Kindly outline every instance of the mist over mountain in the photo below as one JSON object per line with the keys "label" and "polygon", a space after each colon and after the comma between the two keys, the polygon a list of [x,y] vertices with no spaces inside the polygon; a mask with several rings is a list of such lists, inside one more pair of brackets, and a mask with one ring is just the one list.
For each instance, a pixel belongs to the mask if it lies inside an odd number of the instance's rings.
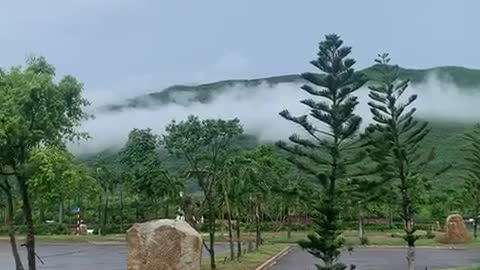
{"label": "mist over mountain", "polygon": [[[80,129],[89,133],[92,138],[87,141],[71,145],[69,149],[78,154],[92,154],[107,149],[119,149],[126,141],[129,131],[135,128],[150,128],[160,135],[172,120],[182,120],[191,114],[197,115],[201,118],[239,118],[247,134],[251,134],[263,141],[273,141],[287,138],[293,131],[302,132],[298,127],[277,115],[281,110],[287,109],[294,114],[305,114],[308,109],[298,101],[312,97],[299,88],[304,82],[299,74],[246,80],[229,80],[197,85],[175,85],[160,91],[138,96],[122,102],[99,106],[95,106],[95,97],[91,100],[93,105],[89,110],[95,115],[95,119],[84,122]],[[437,68],[417,70],[413,69],[401,69],[401,77],[412,79],[408,94],[415,93],[419,95],[416,105],[419,117],[439,122],[452,123],[452,122],[469,124],[479,120],[480,111],[480,70],[457,67],[437,67]],[[367,125],[371,117],[368,106],[368,90],[366,86],[357,92],[360,103],[356,111],[364,120],[363,125]],[[373,68],[360,71],[374,78]]]}

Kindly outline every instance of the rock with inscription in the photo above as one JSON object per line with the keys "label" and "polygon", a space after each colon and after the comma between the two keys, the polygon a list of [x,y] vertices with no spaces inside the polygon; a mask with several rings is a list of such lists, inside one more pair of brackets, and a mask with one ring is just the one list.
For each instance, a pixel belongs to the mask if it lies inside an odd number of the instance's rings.
{"label": "rock with inscription", "polygon": [[202,245],[201,235],[184,221],[164,219],[162,220],[157,220],[144,223],[134,224],[127,232],[128,255],[127,270],[200,270]]}

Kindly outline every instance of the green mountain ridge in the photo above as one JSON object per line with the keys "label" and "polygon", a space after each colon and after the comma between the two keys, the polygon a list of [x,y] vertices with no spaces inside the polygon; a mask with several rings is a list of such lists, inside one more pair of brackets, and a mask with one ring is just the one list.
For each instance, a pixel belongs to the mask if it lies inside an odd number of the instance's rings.
{"label": "green mountain ridge", "polygon": [[[271,77],[246,80],[228,80],[196,85],[175,85],[158,92],[154,92],[131,99],[122,104],[115,104],[103,108],[108,111],[112,112],[136,108],[152,108],[173,103],[179,103],[175,95],[189,94],[187,102],[198,102],[207,103],[220,94],[226,91],[234,91],[236,86],[247,89],[257,87],[261,85],[273,86],[284,83],[293,83],[300,84],[304,82],[300,75],[284,75]],[[455,190],[461,185],[463,172],[462,167],[463,158],[462,147],[464,143],[462,137],[465,131],[473,127],[474,122],[456,122],[443,119],[427,119],[430,123],[431,132],[427,137],[423,148],[426,152],[435,147],[436,157],[432,164],[431,171],[439,170],[447,165],[452,165],[451,169],[445,173],[432,179],[432,188],[440,190]],[[409,78],[413,84],[427,82],[432,76],[442,82],[453,84],[462,91],[474,91],[480,87],[480,70],[453,66],[445,66],[426,69],[407,69],[403,68],[400,70],[402,78]],[[246,149],[260,143],[255,136],[246,134],[243,142],[238,144],[239,148]],[[359,71],[374,79],[374,66]],[[178,164],[174,162],[166,162],[169,167],[174,168]],[[111,149],[106,152],[116,153],[116,149]],[[297,87],[294,91],[300,91]]]}
{"label": "green mountain ridge", "polygon": [[[252,79],[225,80],[197,85],[174,85],[160,91],[154,92],[129,99],[122,103],[116,104],[112,104],[102,107],[102,111],[120,111],[125,109],[142,108],[150,108],[171,103],[181,104],[195,102],[207,103],[213,99],[217,95],[235,88],[235,87],[252,88],[257,87],[263,84],[271,87],[277,85],[285,83],[297,83],[299,84],[304,82],[300,74],[292,74],[288,75],[284,75]],[[425,82],[432,76],[434,76],[442,81],[456,85],[458,88],[468,90],[480,88],[480,69],[473,69],[456,66],[443,66],[424,69],[415,69],[401,68],[400,73],[401,77],[410,79],[413,84]],[[374,65],[365,69],[358,71],[371,78],[375,78]]]}

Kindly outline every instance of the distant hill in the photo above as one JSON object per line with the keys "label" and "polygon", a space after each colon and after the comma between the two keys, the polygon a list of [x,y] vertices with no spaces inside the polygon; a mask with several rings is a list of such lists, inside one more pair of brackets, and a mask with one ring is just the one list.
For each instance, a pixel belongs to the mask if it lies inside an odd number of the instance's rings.
{"label": "distant hill", "polygon": [[[256,87],[262,84],[273,86],[284,83],[300,83],[304,82],[300,75],[283,75],[263,78],[240,80],[228,80],[196,85],[174,85],[162,90],[133,98],[117,104],[110,104],[103,107],[102,110],[107,111],[118,111],[130,108],[146,108],[159,106],[170,103],[182,103],[198,102],[207,103],[217,95],[224,92],[232,89],[236,86],[251,88]],[[414,83],[419,83],[427,80],[430,75],[436,75],[439,79],[450,82],[463,89],[467,89],[480,88],[480,70],[453,66],[444,66],[425,69],[411,69],[401,68],[400,73],[403,78],[409,78]],[[371,78],[375,78],[374,66],[373,66],[360,71]]]}
{"label": "distant hill", "polygon": [[[215,96],[228,91],[236,91],[235,85],[241,88],[253,88],[263,84],[273,86],[285,83],[296,83],[300,84],[304,82],[300,75],[284,75],[279,76],[246,80],[228,80],[196,85],[174,85],[163,90],[136,97],[119,104],[113,104],[103,107],[102,110],[112,112],[135,108],[152,108],[173,103],[181,104],[193,102],[209,103]],[[461,177],[463,173],[461,166],[463,155],[461,148],[463,143],[462,134],[473,126],[473,122],[463,123],[437,119],[435,120],[430,119],[431,132],[426,138],[423,148],[428,152],[431,147],[435,148],[437,157],[434,161],[431,168],[432,171],[439,170],[447,164],[452,165],[452,169],[446,173],[433,179],[433,189],[457,188],[462,182]],[[407,69],[403,68],[400,70],[402,78],[409,78],[413,84],[426,81],[433,75],[440,80],[454,84],[460,89],[467,91],[480,88],[480,70],[451,66],[445,66],[426,69]],[[238,142],[239,148],[248,148],[259,143],[255,137],[246,135],[242,142]],[[374,66],[360,71],[370,78],[375,78]],[[169,161],[165,165],[174,170],[178,166],[177,161]],[[85,160],[91,159],[93,156],[85,156]],[[111,155],[117,151],[113,150]]]}

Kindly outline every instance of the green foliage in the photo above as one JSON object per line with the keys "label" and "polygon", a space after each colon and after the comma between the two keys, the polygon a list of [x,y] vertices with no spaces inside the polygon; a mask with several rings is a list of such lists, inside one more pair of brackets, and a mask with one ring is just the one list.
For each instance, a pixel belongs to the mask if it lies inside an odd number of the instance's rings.
{"label": "green foliage", "polygon": [[61,79],[58,83],[54,81],[55,72],[52,66],[47,63],[43,57],[28,59],[26,68],[14,67],[8,70],[0,76],[0,120],[1,124],[0,129],[0,144],[3,148],[2,155],[10,164],[14,161],[25,162],[27,158],[29,148],[41,145],[62,144],[65,139],[72,139],[86,136],[74,130],[87,116],[82,109],[89,103],[80,96],[83,86],[75,78],[68,76]]}
{"label": "green foliage", "polygon": [[[23,203],[23,210],[28,231],[26,241],[29,269],[36,270],[36,264],[33,216],[31,202],[31,192],[29,188],[29,180],[31,176],[28,170],[28,161],[33,153],[39,148],[51,146],[63,146],[65,142],[86,137],[86,134],[80,133],[76,129],[80,122],[88,117],[83,111],[88,102],[81,97],[82,85],[74,77],[66,76],[59,80],[55,80],[55,69],[42,57],[30,57],[25,68],[13,67],[4,72],[0,72],[0,169],[8,168],[16,177]],[[47,168],[45,177],[39,177],[39,182],[50,183],[51,174]],[[37,189],[41,188],[37,185]]]}
{"label": "green foliage", "polygon": [[367,237],[365,235],[364,237],[360,238],[360,244],[363,245],[368,245],[369,243],[369,241]]}
{"label": "green foliage", "polygon": [[182,189],[182,185],[176,180],[169,176],[168,172],[162,167],[158,151],[159,143],[159,138],[148,129],[143,130],[135,129],[130,132],[128,140],[126,145],[120,153],[120,158],[124,168],[129,181],[125,184],[135,193],[140,194],[146,198],[152,197],[160,197],[168,195],[173,196],[177,196]]}
{"label": "green foliage", "polygon": [[[250,80],[228,80],[211,83],[196,85],[176,85],[145,95],[139,96],[129,100],[125,103],[108,105],[105,109],[114,111],[129,108],[144,108],[154,106],[160,106],[165,104],[178,103],[185,106],[185,101],[176,99],[179,94],[191,96],[189,102],[196,102],[209,103],[219,95],[239,88],[248,91],[263,84],[271,86],[275,86],[279,84],[296,83],[301,83],[305,82],[301,75],[289,75],[261,78]],[[442,66],[425,69],[419,69],[399,68],[399,79],[410,79],[412,83],[419,84],[427,82],[432,75],[437,77],[446,83],[453,83],[462,91],[468,92],[476,90],[480,85],[480,70],[454,66]],[[359,71],[358,72],[366,75],[371,81],[375,81],[380,76],[377,72],[378,65],[375,65]],[[243,86],[241,87],[232,87],[234,86]]]}
{"label": "green foliage", "polygon": [[246,192],[251,197],[255,197],[255,200],[265,201],[267,194],[271,193],[272,188],[278,187],[286,173],[288,172],[289,164],[277,155],[271,145],[260,145],[254,150],[243,153],[239,158],[243,158],[243,168],[244,172],[243,176],[247,181],[247,186],[252,189]]}
{"label": "green foliage", "polygon": [[431,229],[429,230],[428,230],[425,236],[425,238],[429,239],[433,239],[437,236],[436,235]]}
{"label": "green foliage", "polygon": [[397,187],[401,209],[401,216],[404,222],[404,239],[407,243],[409,248],[407,252],[408,269],[414,269],[415,255],[413,250],[416,241],[419,237],[415,234],[416,230],[413,221],[417,205],[423,202],[422,194],[425,189],[427,179],[425,172],[428,165],[434,158],[433,149],[424,154],[421,147],[430,130],[427,122],[420,122],[413,117],[417,109],[411,107],[418,95],[403,96],[409,85],[409,79],[400,79],[398,66],[389,65],[390,59],[387,54],[382,54],[375,60],[378,65],[378,81],[369,87],[370,108],[375,124],[370,126],[367,130],[370,146],[369,150],[371,159],[378,165],[378,171],[383,179]]}
{"label": "green foliage", "polygon": [[[43,205],[54,202],[58,202],[69,199],[73,199],[82,190],[92,185],[90,178],[86,177],[84,168],[80,165],[75,164],[73,156],[62,148],[54,146],[35,149],[31,154],[28,161],[28,170],[30,175],[29,182],[30,190],[32,197],[37,198],[39,202]],[[85,186],[82,188],[79,186]]]}
{"label": "green foliage", "polygon": [[114,192],[116,188],[121,182],[120,173],[117,169],[113,164],[106,161],[104,156],[98,156],[94,162],[91,168],[91,174],[95,179],[98,185],[104,194],[108,194]]}
{"label": "green foliage", "polygon": [[464,205],[469,205],[471,209],[470,210],[475,221],[474,228],[474,237],[477,238],[477,228],[480,217],[480,124],[477,124],[474,129],[469,132],[465,133],[464,138],[467,145],[464,149],[465,168],[466,172],[464,186],[461,194],[462,196],[462,201]]}
{"label": "green foliage", "polygon": [[[189,116],[186,121],[177,122],[173,121],[167,126],[165,135],[163,136],[162,143],[170,154],[183,158],[186,162],[186,175],[196,180],[203,194],[203,202],[196,213],[198,221],[202,215],[206,214],[210,239],[210,247],[207,249],[210,254],[211,268],[216,268],[214,247],[215,235],[215,225],[216,215],[218,211],[218,199],[223,197],[218,192],[224,165],[228,158],[230,144],[233,139],[241,134],[243,130],[238,119],[228,120],[214,119],[200,120],[194,116]],[[188,217],[195,213],[186,213]]]}
{"label": "green foliage", "polygon": [[[340,236],[342,232],[339,217],[339,202],[337,198],[340,193],[338,186],[338,181],[347,178],[349,172],[348,167],[356,164],[364,158],[361,152],[351,150],[356,147],[357,142],[354,138],[360,126],[361,118],[353,113],[358,102],[356,97],[351,94],[357,90],[367,81],[351,67],[356,63],[353,59],[347,58],[351,51],[351,47],[343,47],[343,42],[338,35],[327,35],[325,40],[320,43],[319,48],[318,58],[310,63],[326,74],[305,73],[301,76],[310,84],[306,84],[301,88],[312,96],[323,98],[321,101],[310,99],[300,101],[310,109],[309,115],[293,116],[286,110],[279,113],[282,117],[299,125],[310,135],[312,139],[302,139],[297,135],[293,135],[289,138],[293,145],[281,142],[277,145],[291,154],[289,160],[303,170],[315,176],[321,184],[322,190],[322,198],[315,203],[313,217],[315,225],[315,234],[309,235],[308,240],[300,242],[301,246],[323,261],[324,265],[317,265],[318,269],[326,270],[331,269],[346,269],[346,265],[337,261],[344,241]],[[310,119],[314,119],[328,128],[323,130],[318,126],[314,125]],[[322,88],[317,90],[314,86]]]}

